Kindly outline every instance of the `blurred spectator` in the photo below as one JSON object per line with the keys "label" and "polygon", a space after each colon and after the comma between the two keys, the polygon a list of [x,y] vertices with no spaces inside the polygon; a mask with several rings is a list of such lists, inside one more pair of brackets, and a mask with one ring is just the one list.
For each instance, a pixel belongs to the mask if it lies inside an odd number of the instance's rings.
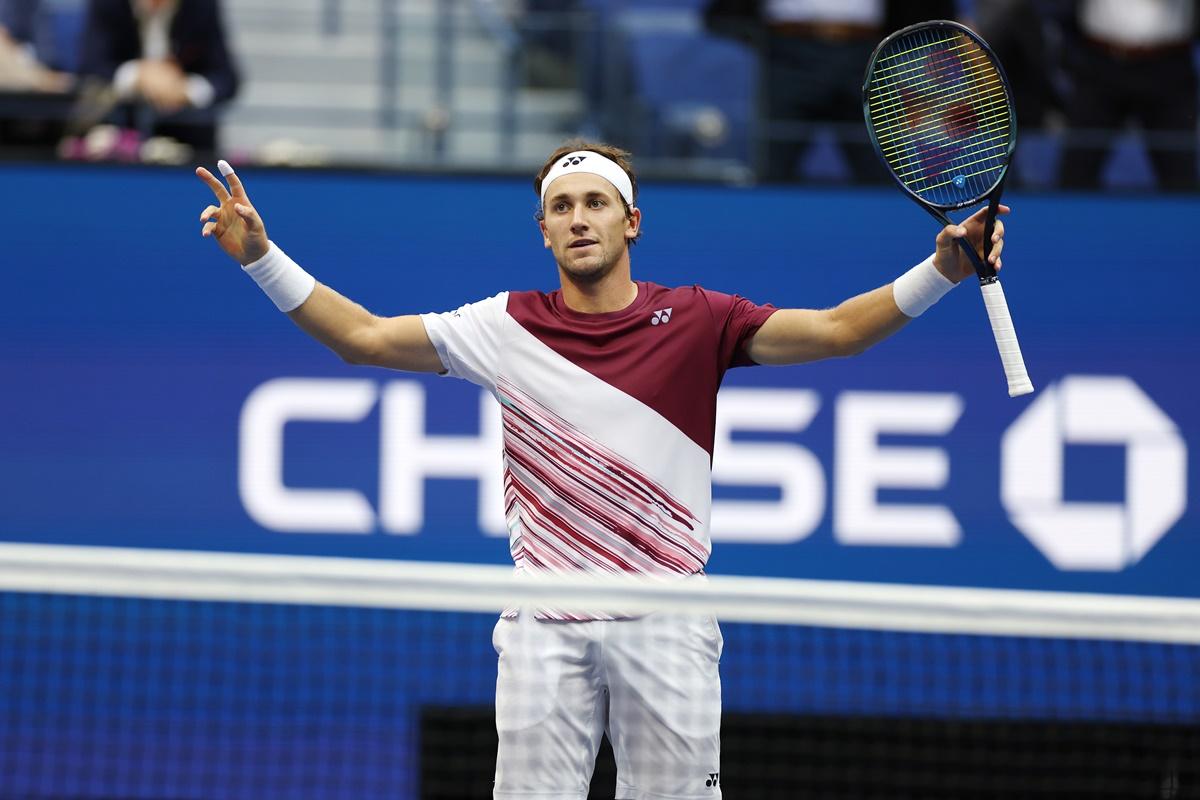
{"label": "blurred spectator", "polygon": [[62,70],[65,65],[60,55],[52,19],[43,12],[38,0],[0,0],[0,90],[11,91],[66,92],[72,84],[72,77]]}
{"label": "blurred spectator", "polygon": [[[811,143],[814,131],[807,123],[840,122],[841,148],[853,179],[862,183],[883,181],[886,175],[863,129],[861,90],[864,70],[872,50],[886,34],[918,21],[953,17],[956,5],[950,0],[710,0],[705,11],[706,25],[714,32],[746,39],[761,48],[763,111],[767,124],[766,144],[759,170],[760,178],[771,182],[795,179],[799,157]],[[777,123],[798,123],[794,131],[772,131]]]}
{"label": "blurred spectator", "polygon": [[577,60],[579,44],[593,20],[587,19],[580,0],[472,0],[479,22],[515,56],[515,66],[521,83],[532,88],[571,89],[578,87],[579,71]]}
{"label": "blurred spectator", "polygon": [[522,66],[526,85],[537,88],[570,89],[578,85],[578,68],[576,62],[576,49],[582,34],[575,27],[580,24],[582,9],[578,0],[524,0],[522,14],[518,23],[521,36]]}
{"label": "blurred spectator", "polygon": [[1053,22],[1055,4],[1039,0],[980,0],[974,4],[973,26],[994,50],[1009,79],[1020,127],[1039,129],[1061,125],[1063,98],[1056,76],[1057,64],[1057,27]]}
{"label": "blurred spectator", "polygon": [[561,132],[586,132],[590,138],[604,139],[623,146],[630,145],[634,77],[627,48],[626,33],[618,28],[617,20],[627,11],[633,10],[635,3],[610,0],[476,0],[477,7],[493,5],[491,16],[501,9],[511,28],[510,35],[504,37],[516,56],[514,63],[517,84],[531,89],[579,91],[583,104],[582,119]]}
{"label": "blurred spectator", "polygon": [[0,0],[0,145],[21,153],[21,158],[53,158],[56,146],[62,135],[71,104],[74,78],[68,71],[73,67],[72,53],[77,49],[77,31],[72,29],[70,17],[79,13],[79,7],[71,0]]}
{"label": "blurred spectator", "polygon": [[82,47],[80,73],[111,82],[111,98],[117,109],[119,127],[136,130],[141,136],[168,137],[207,154],[216,150],[216,108],[235,95],[239,78],[226,43],[218,0],[90,0]]}
{"label": "blurred spectator", "polygon": [[[1073,0],[978,0],[970,5],[967,24],[980,33],[996,53],[1007,74],[1015,105],[1018,131],[1035,136],[1018,135],[1019,146],[1007,178],[1009,185],[1041,189],[1056,182],[1060,135],[1065,125],[1064,106],[1067,93],[1065,75],[1061,65],[1062,33],[1059,17],[1073,12]],[[1036,135],[1053,130],[1054,136]]]}
{"label": "blurred spectator", "polygon": [[1133,120],[1142,128],[1148,154],[1160,188],[1169,191],[1197,189],[1196,131],[1198,96],[1198,81],[1193,49],[1197,31],[1198,0],[1080,0],[1068,22],[1064,42],[1066,67],[1073,84],[1066,106],[1066,119],[1072,133],[1062,163],[1061,180],[1064,187],[1098,189],[1110,144],[1110,132]]}

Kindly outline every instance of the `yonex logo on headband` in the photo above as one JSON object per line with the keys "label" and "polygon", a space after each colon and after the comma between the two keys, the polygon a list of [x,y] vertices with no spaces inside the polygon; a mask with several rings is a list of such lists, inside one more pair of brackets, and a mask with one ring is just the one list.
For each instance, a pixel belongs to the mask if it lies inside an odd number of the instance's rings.
{"label": "yonex logo on headband", "polygon": [[544,205],[550,185],[562,175],[580,172],[594,174],[605,179],[616,188],[628,206],[632,206],[634,202],[632,181],[624,169],[611,159],[593,151],[576,151],[566,155],[562,161],[556,164],[543,179],[541,187],[541,201]]}

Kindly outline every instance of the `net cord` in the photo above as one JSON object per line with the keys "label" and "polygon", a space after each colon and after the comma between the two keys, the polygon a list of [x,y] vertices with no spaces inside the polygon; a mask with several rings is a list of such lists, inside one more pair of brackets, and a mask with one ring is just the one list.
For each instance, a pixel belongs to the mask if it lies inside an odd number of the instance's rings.
{"label": "net cord", "polygon": [[710,613],[725,621],[877,630],[1162,642],[1200,644],[1200,603],[1198,599],[726,576],[653,583],[621,576],[536,578],[514,575],[512,567],[365,559],[8,543],[0,543],[0,591],[151,599],[494,612],[513,605],[600,608],[615,614],[660,611]]}

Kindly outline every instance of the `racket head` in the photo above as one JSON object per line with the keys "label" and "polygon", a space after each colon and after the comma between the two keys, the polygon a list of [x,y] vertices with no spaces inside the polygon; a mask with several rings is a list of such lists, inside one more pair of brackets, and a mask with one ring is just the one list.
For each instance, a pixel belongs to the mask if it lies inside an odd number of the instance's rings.
{"label": "racket head", "polygon": [[874,148],[900,187],[921,203],[944,211],[975,205],[993,193],[1004,179],[1016,144],[1016,117],[1009,82],[997,57],[980,36],[964,26],[948,20],[936,20],[905,27],[882,40],[869,60],[863,86],[864,117]]}

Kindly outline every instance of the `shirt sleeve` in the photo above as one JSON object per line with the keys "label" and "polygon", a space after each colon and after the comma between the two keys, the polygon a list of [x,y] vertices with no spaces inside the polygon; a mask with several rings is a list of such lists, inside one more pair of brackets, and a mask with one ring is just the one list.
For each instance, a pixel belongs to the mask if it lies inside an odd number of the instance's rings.
{"label": "shirt sleeve", "polygon": [[446,369],[442,374],[464,379],[495,393],[500,358],[503,323],[507,308],[508,292],[502,292],[490,298],[463,306],[451,312],[422,314],[421,319],[428,335]]}
{"label": "shirt sleeve", "polygon": [[745,352],[745,346],[761,326],[777,309],[772,304],[758,305],[740,296],[702,290],[713,317],[719,348],[718,358],[722,369],[756,364]]}

